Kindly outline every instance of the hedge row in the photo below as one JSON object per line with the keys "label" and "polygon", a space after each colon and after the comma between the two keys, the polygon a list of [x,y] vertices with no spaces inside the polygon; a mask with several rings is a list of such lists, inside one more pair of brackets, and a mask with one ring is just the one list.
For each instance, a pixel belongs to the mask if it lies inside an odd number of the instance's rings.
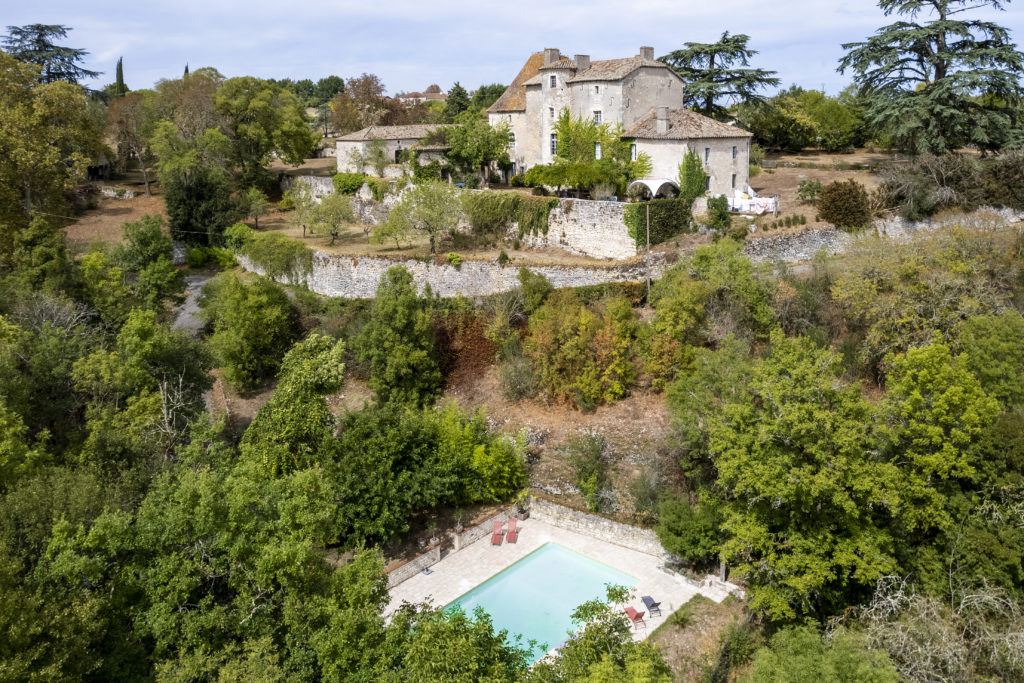
{"label": "hedge row", "polygon": [[624,221],[638,249],[647,246],[647,211],[650,211],[650,245],[661,243],[681,233],[692,231],[692,202],[683,198],[661,199],[626,205]]}

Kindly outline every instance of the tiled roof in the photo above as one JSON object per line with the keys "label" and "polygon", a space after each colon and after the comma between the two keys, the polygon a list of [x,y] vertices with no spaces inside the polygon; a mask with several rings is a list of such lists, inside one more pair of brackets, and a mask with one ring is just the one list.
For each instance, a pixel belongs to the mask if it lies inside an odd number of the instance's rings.
{"label": "tiled roof", "polygon": [[555,69],[566,69],[566,68],[575,70],[577,66],[575,61],[566,57],[564,57],[552,63],[542,66],[540,70]]}
{"label": "tiled roof", "polygon": [[654,60],[645,60],[637,56],[632,57],[607,60],[598,60],[590,62],[590,68],[571,77],[567,82],[609,81],[621,80],[637,69],[644,67],[648,67],[670,69],[665,63]]}
{"label": "tiled roof", "polygon": [[496,102],[487,109],[487,113],[496,113],[525,111],[526,105],[525,86],[526,82],[539,75],[539,70],[543,66],[544,58],[544,52],[538,52],[530,55],[520,72]]}
{"label": "tiled roof", "polygon": [[438,130],[446,127],[450,124],[414,124],[412,125],[382,126],[371,126],[355,132],[349,133],[338,138],[338,141],[367,141],[377,139],[391,140],[402,139],[421,139]]}
{"label": "tiled roof", "polygon": [[740,128],[723,123],[686,109],[678,109],[668,111],[668,128],[666,133],[657,133],[656,111],[652,112],[631,129],[624,134],[623,138],[644,139],[667,139],[672,140],[710,138],[739,138],[752,137],[751,133]]}

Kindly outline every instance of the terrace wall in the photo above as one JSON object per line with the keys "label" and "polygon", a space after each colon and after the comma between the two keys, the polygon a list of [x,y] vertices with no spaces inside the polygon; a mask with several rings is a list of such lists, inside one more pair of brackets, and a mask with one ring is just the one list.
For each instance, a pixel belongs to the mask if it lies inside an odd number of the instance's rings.
{"label": "terrace wall", "polygon": [[618,545],[666,560],[670,558],[653,531],[627,525],[591,514],[566,507],[541,498],[533,497],[531,501],[530,512],[532,518],[566,529],[597,538]]}
{"label": "terrace wall", "polygon": [[406,563],[393,570],[387,574],[389,588],[401,583],[431,566],[439,562],[441,558],[441,550],[439,546],[436,546]]}
{"label": "terrace wall", "polygon": [[[520,285],[517,277],[519,268],[515,266],[502,266],[493,261],[464,260],[457,268],[445,262],[420,261],[409,259],[403,261],[377,257],[334,255],[314,250],[311,272],[292,282],[285,276],[277,279],[288,284],[304,284],[311,290],[324,296],[354,298],[373,298],[382,277],[391,266],[402,265],[411,273],[418,289],[422,291],[428,283],[436,295],[447,298],[459,296],[472,297],[486,296],[514,289]],[[640,282],[647,278],[658,279],[668,266],[664,254],[653,253],[635,261],[606,267],[594,266],[531,266],[530,270],[547,278],[556,289],[619,282]],[[240,254],[237,258],[240,267],[264,276],[264,270]]]}

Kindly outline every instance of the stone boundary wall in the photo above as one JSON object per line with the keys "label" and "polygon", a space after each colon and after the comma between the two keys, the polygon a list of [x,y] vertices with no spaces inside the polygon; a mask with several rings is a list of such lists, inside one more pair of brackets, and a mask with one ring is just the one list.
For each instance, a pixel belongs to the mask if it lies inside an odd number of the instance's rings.
{"label": "stone boundary wall", "polygon": [[387,586],[389,589],[403,582],[427,568],[439,562],[441,558],[441,550],[439,546],[435,546],[427,551],[388,573],[387,576],[388,581]]}
{"label": "stone boundary wall", "polygon": [[670,556],[663,548],[654,531],[634,527],[566,507],[541,498],[531,497],[531,518],[540,520],[559,527],[597,538],[601,540],[657,557],[663,560],[668,560]]}
{"label": "stone boundary wall", "polygon": [[[517,278],[519,266],[502,266],[493,261],[464,260],[458,268],[449,264],[411,260],[400,261],[379,257],[333,255],[313,250],[312,270],[295,281],[285,276],[277,279],[284,284],[303,284],[316,293],[326,296],[352,298],[373,298],[382,277],[390,267],[401,264],[409,270],[418,289],[422,292],[427,284],[436,295],[445,298],[460,296],[471,297],[486,296],[517,288],[520,284]],[[530,271],[545,276],[556,289],[620,282],[640,282],[647,278],[658,279],[668,267],[664,254],[655,252],[632,262],[603,267],[595,266],[529,266]],[[242,255],[236,255],[239,266],[251,272],[265,276],[265,271]]]}
{"label": "stone boundary wall", "polygon": [[520,518],[513,507],[499,513],[491,517],[479,524],[467,529],[461,534],[452,534],[454,545],[453,551],[457,551],[483,538],[488,537],[493,533],[493,522],[498,521],[505,522],[510,518],[514,517],[518,519]]}
{"label": "stone boundary wall", "polygon": [[987,230],[1000,229],[1024,221],[1024,212],[1016,212],[1010,209],[997,209],[989,207],[983,207],[971,213],[953,213],[936,220],[908,221],[900,217],[893,217],[877,220],[873,224],[873,229],[857,234],[851,234],[831,226],[825,228],[806,230],[795,234],[747,239],[744,245],[744,253],[753,261],[759,263],[810,261],[823,248],[828,255],[840,254],[865,236],[887,237],[898,242],[909,242],[918,234],[958,225],[975,230]]}

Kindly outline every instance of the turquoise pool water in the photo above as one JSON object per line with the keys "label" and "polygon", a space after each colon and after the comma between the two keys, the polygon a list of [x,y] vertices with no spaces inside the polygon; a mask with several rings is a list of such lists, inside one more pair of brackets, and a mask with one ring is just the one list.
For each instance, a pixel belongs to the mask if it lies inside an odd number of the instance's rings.
{"label": "turquoise pool water", "polygon": [[605,583],[611,583],[631,587],[637,584],[636,578],[554,543],[548,543],[451,603],[448,607],[459,606],[469,614],[478,606],[491,615],[495,630],[506,629],[509,633],[522,635],[524,641],[533,639],[548,647],[534,650],[532,660],[540,659],[548,649],[564,642],[573,626],[570,616],[578,605],[588,600],[605,597]]}

